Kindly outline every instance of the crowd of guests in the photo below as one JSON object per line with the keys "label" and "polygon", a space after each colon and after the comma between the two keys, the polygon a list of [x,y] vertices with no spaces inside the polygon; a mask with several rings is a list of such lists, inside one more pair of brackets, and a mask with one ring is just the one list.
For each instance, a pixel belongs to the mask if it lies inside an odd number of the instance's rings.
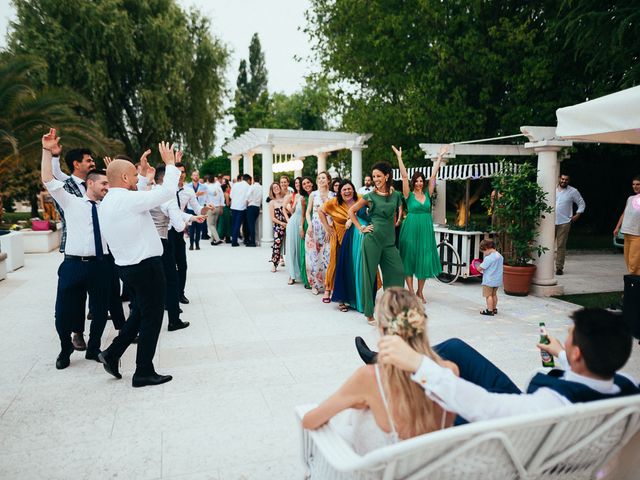
{"label": "crowd of guests", "polygon": [[[402,194],[392,187],[392,166],[387,162],[378,162],[373,166],[371,175],[365,177],[364,186],[357,190],[350,179],[332,178],[328,172],[320,172],[315,179],[307,176],[295,178],[291,188],[288,177],[283,176],[269,187],[269,211],[274,227],[274,240],[271,259],[273,273],[282,262],[286,256],[289,286],[299,282],[314,295],[322,294],[322,303],[336,302],[342,312],[354,309],[365,314],[369,322],[373,323],[374,300],[378,289],[405,285],[425,303],[424,289],[425,281],[441,273],[441,264],[437,252],[431,212],[431,198],[445,149],[440,152],[430,179],[417,171],[410,180],[402,160],[402,150],[394,148],[402,179]],[[414,289],[413,277],[418,279]]]}

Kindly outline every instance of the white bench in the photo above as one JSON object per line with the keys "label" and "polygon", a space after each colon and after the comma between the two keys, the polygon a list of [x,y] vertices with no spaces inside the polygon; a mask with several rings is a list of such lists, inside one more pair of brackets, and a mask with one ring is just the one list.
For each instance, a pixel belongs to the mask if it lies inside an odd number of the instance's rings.
{"label": "white bench", "polygon": [[302,429],[301,420],[305,413],[316,405],[296,406],[302,432],[302,455],[308,478],[325,480],[344,479],[462,480],[551,479],[593,479],[606,461],[619,451],[640,428],[640,395],[622,398],[577,404],[545,412],[472,423],[427,434],[373,451],[363,456],[357,455],[330,423],[314,431]]}

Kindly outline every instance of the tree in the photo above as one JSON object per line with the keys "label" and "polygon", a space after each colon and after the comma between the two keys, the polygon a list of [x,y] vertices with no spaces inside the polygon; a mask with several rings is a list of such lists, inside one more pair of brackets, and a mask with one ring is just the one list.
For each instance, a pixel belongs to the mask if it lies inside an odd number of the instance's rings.
{"label": "tree", "polygon": [[136,157],[140,151],[165,139],[170,139],[183,145],[186,152],[202,159],[213,150],[215,125],[221,116],[224,91],[224,72],[228,56],[226,48],[210,34],[210,23],[195,10],[186,13],[172,0],[141,0],[137,1],[105,0],[90,2],[79,0],[15,0],[17,20],[11,24],[9,46],[14,53],[35,52],[50,65],[43,83],[52,87],[71,88],[92,101],[96,121],[105,127],[107,134],[122,141],[128,154]]}
{"label": "tree", "polygon": [[331,99],[331,94],[327,82],[321,79],[318,81],[308,78],[304,87],[298,92],[288,95],[281,93],[275,93],[270,96],[269,115],[266,124],[269,128],[315,130],[323,130],[327,129],[329,111]]}
{"label": "tree", "polygon": [[268,74],[266,68],[264,55],[257,32],[252,37],[249,49],[249,71],[247,72],[247,60],[241,59],[234,98],[234,104],[230,110],[235,123],[234,136],[239,136],[250,128],[265,127],[269,116],[269,111]]}
{"label": "tree", "polygon": [[38,89],[34,80],[46,74],[46,66],[42,60],[24,57],[13,57],[5,52],[0,58],[0,196],[9,202],[16,200],[27,200],[31,202],[32,216],[37,216],[38,212],[37,195],[42,188],[39,173],[41,146],[41,137],[46,128],[57,127],[66,148],[81,146],[104,151],[112,143],[104,137],[99,126],[90,120],[79,115],[78,111],[90,112],[89,105],[82,97],[73,92],[57,89]]}

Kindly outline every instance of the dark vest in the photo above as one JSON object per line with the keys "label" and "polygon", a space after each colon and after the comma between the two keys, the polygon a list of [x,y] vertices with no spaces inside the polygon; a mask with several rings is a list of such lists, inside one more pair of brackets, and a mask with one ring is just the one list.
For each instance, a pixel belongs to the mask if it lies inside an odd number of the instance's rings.
{"label": "dark vest", "polygon": [[565,372],[561,370],[555,369],[547,373],[537,373],[531,381],[527,389],[527,393],[530,394],[542,387],[550,388],[574,403],[579,403],[632,395],[640,393],[640,388],[627,378],[619,374],[614,375],[614,384],[620,388],[620,392],[615,394],[607,394],[601,393],[581,383],[565,380],[560,378]]}

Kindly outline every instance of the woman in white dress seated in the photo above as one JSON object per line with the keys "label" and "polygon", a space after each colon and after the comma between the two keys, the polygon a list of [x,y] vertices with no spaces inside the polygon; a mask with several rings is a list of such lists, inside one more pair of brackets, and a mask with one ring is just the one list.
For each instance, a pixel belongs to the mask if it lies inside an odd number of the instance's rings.
{"label": "woman in white dress seated", "polygon": [[[341,422],[336,422],[336,426],[344,438],[350,442],[357,453],[363,455],[374,449],[383,447],[392,443],[451,426],[455,418],[455,413],[445,411],[437,404],[426,397],[423,388],[411,380],[410,375],[390,365],[366,365],[361,367],[331,396],[303,417],[303,428],[318,429],[343,410],[351,409]],[[422,302],[413,294],[402,288],[394,287],[386,290],[376,305],[374,317],[379,326],[381,335],[395,334],[400,336],[416,351],[428,356],[459,375],[459,370],[454,363],[441,359],[430,346],[426,329],[426,316]]]}

